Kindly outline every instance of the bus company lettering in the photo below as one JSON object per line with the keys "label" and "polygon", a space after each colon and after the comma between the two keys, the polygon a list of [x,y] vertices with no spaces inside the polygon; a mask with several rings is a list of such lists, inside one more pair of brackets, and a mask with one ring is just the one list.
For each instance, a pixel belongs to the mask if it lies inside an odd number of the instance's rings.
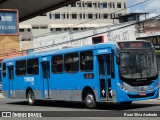
{"label": "bus company lettering", "polygon": [[101,49],[103,50],[98,50],[98,53],[107,53],[108,51],[108,49]]}
{"label": "bus company lettering", "polygon": [[34,77],[24,77],[25,82],[30,82],[32,86],[33,84],[34,86]]}

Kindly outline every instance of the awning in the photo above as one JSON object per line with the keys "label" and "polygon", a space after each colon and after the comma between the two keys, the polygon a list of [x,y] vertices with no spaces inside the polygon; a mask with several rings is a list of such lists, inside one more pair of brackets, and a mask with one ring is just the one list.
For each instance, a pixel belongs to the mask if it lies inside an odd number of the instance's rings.
{"label": "awning", "polygon": [[69,27],[68,24],[50,24],[51,28],[68,28]]}
{"label": "awning", "polygon": [[30,25],[19,25],[20,30],[21,29],[25,29],[32,28],[32,26]]}
{"label": "awning", "polygon": [[84,28],[88,27],[86,28],[95,27],[99,27],[109,25],[111,24],[50,24],[51,28]]}

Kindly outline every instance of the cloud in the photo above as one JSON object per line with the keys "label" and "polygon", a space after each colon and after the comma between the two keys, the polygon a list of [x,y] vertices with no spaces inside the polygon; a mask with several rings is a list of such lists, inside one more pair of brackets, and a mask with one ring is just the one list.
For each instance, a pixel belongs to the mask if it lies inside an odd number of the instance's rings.
{"label": "cloud", "polygon": [[[129,8],[128,7],[128,12],[146,12],[150,13],[147,18],[150,17],[154,17],[152,16],[159,15],[160,13],[160,0],[149,0],[149,1],[133,7]],[[141,2],[146,1],[144,0],[127,0],[127,7],[134,5]]]}
{"label": "cloud", "polygon": [[150,3],[146,5],[146,9],[155,9],[159,8],[160,2],[159,0],[151,0],[153,1],[149,2]]}

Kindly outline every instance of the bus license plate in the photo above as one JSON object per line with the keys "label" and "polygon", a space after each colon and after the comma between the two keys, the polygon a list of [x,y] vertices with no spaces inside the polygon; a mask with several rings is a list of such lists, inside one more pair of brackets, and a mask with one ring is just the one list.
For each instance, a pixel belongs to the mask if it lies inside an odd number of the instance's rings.
{"label": "bus license plate", "polygon": [[139,94],[141,96],[145,96],[146,94],[146,92],[144,91],[140,91]]}

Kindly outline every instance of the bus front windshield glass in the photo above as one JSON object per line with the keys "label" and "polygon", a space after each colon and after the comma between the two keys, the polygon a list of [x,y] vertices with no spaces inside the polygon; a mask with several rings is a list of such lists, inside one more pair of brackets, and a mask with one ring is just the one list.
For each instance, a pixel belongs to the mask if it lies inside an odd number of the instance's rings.
{"label": "bus front windshield glass", "polygon": [[156,57],[154,53],[155,52],[138,52],[140,53],[136,52],[121,52],[120,55],[120,65],[119,67],[121,76],[124,78],[143,78],[152,77],[156,76],[158,71],[157,68],[156,61]]}

